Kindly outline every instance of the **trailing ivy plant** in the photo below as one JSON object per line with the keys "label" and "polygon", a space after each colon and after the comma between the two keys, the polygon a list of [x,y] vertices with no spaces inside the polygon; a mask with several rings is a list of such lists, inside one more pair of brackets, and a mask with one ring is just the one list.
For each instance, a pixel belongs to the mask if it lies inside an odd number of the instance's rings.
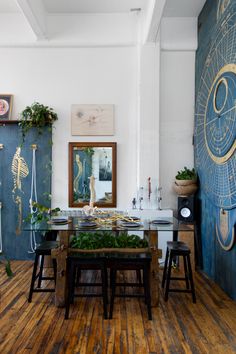
{"label": "trailing ivy plant", "polygon": [[25,220],[25,221],[30,222],[33,224],[39,223],[50,220],[51,217],[57,215],[57,214],[60,210],[61,209],[57,207],[53,209],[43,205],[36,202],[32,202],[34,211],[27,216]]}
{"label": "trailing ivy plant", "polygon": [[37,102],[36,102],[29,106],[28,106],[21,112],[19,125],[21,129],[22,137],[22,141],[24,142],[25,141],[25,137],[26,135],[32,127],[36,127],[38,131],[38,134],[42,134],[43,130],[43,127],[47,126],[50,132],[52,128],[52,124],[58,119],[57,113],[55,113],[53,109],[48,106],[46,106]]}
{"label": "trailing ivy plant", "polygon": [[4,253],[0,253],[0,258],[1,256],[0,263],[0,264],[4,264],[6,273],[9,276],[7,277],[12,277],[13,275],[13,270],[12,272],[10,261],[2,254]]}
{"label": "trailing ivy plant", "polygon": [[126,232],[121,232],[118,236],[114,236],[113,232],[105,231],[99,231],[95,232],[81,232],[77,235],[72,236],[70,244],[71,248],[75,248],[91,250],[95,249],[106,248],[144,248],[148,247],[148,243],[146,239],[142,239],[138,236],[134,234],[130,235]]}
{"label": "trailing ivy plant", "polygon": [[174,177],[178,180],[193,180],[197,179],[197,175],[195,169],[193,168],[194,169],[189,169],[185,166],[183,170],[178,171],[177,175]]}

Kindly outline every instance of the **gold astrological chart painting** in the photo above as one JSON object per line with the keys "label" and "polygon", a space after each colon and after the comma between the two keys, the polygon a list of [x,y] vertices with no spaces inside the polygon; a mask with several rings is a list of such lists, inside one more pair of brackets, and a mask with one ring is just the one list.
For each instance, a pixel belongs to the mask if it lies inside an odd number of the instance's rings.
{"label": "gold astrological chart painting", "polygon": [[195,162],[202,189],[207,197],[211,200],[213,205],[218,207],[217,227],[217,233],[219,241],[224,249],[230,249],[234,239],[234,233],[232,230],[234,223],[232,217],[236,217],[233,209],[236,208],[236,107],[236,11],[234,11],[230,0],[218,1],[217,21],[218,20],[214,35],[211,36],[210,45],[205,48],[207,52],[205,56],[205,61],[202,65],[203,71],[195,73],[197,77],[196,92],[196,101],[194,141],[195,145]]}
{"label": "gold astrological chart painting", "polygon": [[[215,205],[224,209],[230,209],[236,207],[236,160],[235,156],[236,142],[236,59],[235,55],[236,51],[236,33],[236,13],[233,13],[227,20],[228,26],[225,22],[226,30],[220,26],[215,39],[210,49],[200,80],[197,92],[196,103],[195,130],[195,161],[202,188]],[[225,51],[225,41],[233,46]]]}
{"label": "gold astrological chart painting", "polygon": [[227,251],[228,251],[233,247],[235,238],[235,227],[236,209],[234,209],[229,211],[221,209],[219,213],[219,216],[216,221],[216,233],[218,241],[223,249]]}

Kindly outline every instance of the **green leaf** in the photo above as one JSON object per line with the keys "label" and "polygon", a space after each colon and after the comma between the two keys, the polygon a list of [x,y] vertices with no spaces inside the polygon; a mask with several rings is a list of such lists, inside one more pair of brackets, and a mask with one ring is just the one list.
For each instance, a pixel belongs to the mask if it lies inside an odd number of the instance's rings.
{"label": "green leaf", "polygon": [[13,275],[13,273],[11,269],[11,265],[9,260],[7,260],[7,262],[5,266],[6,274],[7,272],[8,277],[12,277]]}

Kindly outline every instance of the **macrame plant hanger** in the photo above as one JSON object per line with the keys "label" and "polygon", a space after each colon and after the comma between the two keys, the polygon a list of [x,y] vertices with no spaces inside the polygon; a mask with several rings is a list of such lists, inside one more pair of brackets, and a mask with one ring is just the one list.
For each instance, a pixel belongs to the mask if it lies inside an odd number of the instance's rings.
{"label": "macrame plant hanger", "polygon": [[[32,164],[31,183],[31,191],[29,203],[31,216],[31,222],[33,222],[34,216],[37,212],[37,206],[36,208],[33,204],[34,202],[36,203],[38,202],[37,195],[37,184],[36,165],[36,154],[37,146],[36,144],[32,144],[31,146],[32,150]],[[30,233],[30,245],[31,249],[29,252],[29,253],[33,253],[35,252],[36,244],[36,240],[35,231],[32,230]]]}

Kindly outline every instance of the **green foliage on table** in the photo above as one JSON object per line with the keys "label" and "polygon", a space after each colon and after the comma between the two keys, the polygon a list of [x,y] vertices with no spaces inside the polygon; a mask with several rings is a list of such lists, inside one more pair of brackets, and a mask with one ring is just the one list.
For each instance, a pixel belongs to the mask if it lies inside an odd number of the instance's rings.
{"label": "green foliage on table", "polygon": [[73,235],[71,239],[71,243],[70,244],[71,248],[87,249],[90,250],[104,248],[145,248],[149,246],[147,240],[143,239],[136,235],[130,235],[126,232],[122,232],[117,236],[112,233],[107,231],[102,232],[98,231],[96,232],[81,232],[77,235]]}
{"label": "green foliage on table", "polygon": [[194,169],[189,169],[185,166],[183,170],[178,171],[177,175],[174,177],[178,180],[193,180],[197,179],[197,175],[195,169],[193,168]]}
{"label": "green foliage on table", "polygon": [[36,102],[31,105],[32,106],[28,106],[20,113],[21,119],[19,123],[19,127],[21,128],[23,143],[24,141],[27,133],[32,127],[36,127],[38,131],[38,134],[42,134],[43,130],[43,127],[48,126],[48,129],[51,130],[51,127],[54,122],[58,119],[57,113],[55,113],[53,109],[37,102]]}
{"label": "green foliage on table", "polygon": [[36,202],[31,203],[33,204],[34,212],[30,213],[25,220],[27,222],[31,222],[32,224],[41,223],[41,222],[50,220],[51,217],[57,215],[57,214],[60,210],[61,209],[57,207],[57,208],[52,209]]}

